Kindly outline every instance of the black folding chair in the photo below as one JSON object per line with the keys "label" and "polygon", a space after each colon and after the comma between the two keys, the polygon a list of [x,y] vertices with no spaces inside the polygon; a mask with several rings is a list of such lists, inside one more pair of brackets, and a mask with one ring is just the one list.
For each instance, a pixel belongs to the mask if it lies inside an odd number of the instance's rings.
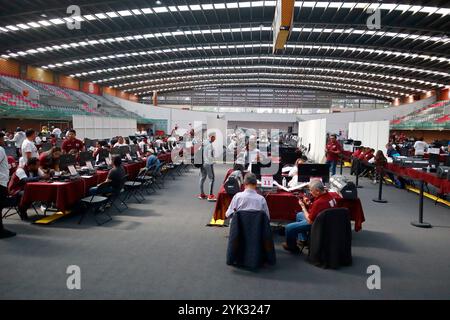
{"label": "black folding chair", "polygon": [[[110,191],[111,186],[110,182],[105,182],[99,186],[95,194],[86,197],[80,200],[82,209],[83,209],[78,224],[82,224],[81,223],[85,216],[88,212],[92,211],[94,219],[98,225],[102,225],[112,220],[112,218],[109,214],[105,208],[106,203],[107,205],[109,198],[103,195]],[[105,221],[101,222],[97,219],[97,215],[102,214],[107,215],[107,219]]]}
{"label": "black folding chair", "polygon": [[126,195],[124,201],[128,200],[132,197],[134,197],[138,203],[140,203],[145,200],[145,198],[141,191],[143,183],[138,180],[143,178],[142,177],[142,173],[146,174],[146,172],[147,168],[142,168],[139,172],[137,177],[135,180],[131,181],[126,181],[124,185],[125,191],[126,191]]}
{"label": "black folding chair", "polygon": [[[111,192],[111,194],[107,195],[109,200],[108,204],[115,208],[119,213],[123,212],[124,210],[128,209],[128,205],[124,202],[127,192],[124,188],[124,186],[128,178],[128,175],[124,175],[120,188]],[[125,208],[123,210],[119,207],[122,206]],[[123,199],[122,195],[124,195]]]}

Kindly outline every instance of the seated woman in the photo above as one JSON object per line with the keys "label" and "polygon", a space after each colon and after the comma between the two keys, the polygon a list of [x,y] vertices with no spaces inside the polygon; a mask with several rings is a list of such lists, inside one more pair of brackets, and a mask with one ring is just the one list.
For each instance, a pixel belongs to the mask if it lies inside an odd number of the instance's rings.
{"label": "seated woman", "polygon": [[61,148],[57,147],[52,147],[49,151],[41,153],[40,157],[39,158],[40,167],[43,172],[48,173],[56,171],[56,172],[60,171],[59,166],[59,162],[62,152]]}
{"label": "seated woman", "polygon": [[115,148],[117,147],[128,146],[128,145],[125,140],[122,136],[119,136],[117,142],[112,146]]}
{"label": "seated woman", "polygon": [[300,165],[306,163],[308,160],[306,156],[302,156],[296,160],[295,164],[290,171],[288,175],[288,176],[292,178],[289,182],[288,185],[288,187],[294,187],[298,185],[298,165]]}

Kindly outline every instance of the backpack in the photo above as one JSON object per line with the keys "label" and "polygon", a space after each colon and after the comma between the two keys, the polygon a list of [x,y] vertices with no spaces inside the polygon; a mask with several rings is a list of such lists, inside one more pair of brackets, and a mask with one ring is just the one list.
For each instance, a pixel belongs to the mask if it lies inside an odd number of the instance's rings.
{"label": "backpack", "polygon": [[199,168],[201,168],[203,165],[204,160],[203,155],[203,146],[196,151],[194,155],[193,160],[194,167]]}
{"label": "backpack", "polygon": [[224,188],[226,193],[229,195],[234,195],[242,190],[241,189],[240,183],[237,177],[235,176],[229,176],[224,184]]}

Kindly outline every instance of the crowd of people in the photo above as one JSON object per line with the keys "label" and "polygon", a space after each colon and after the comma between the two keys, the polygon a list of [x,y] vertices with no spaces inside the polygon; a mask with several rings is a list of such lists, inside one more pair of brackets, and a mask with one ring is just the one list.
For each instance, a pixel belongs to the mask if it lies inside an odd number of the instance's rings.
{"label": "crowd of people", "polygon": [[[50,131],[45,125],[41,130],[16,128],[15,133],[4,130],[0,131],[0,214],[8,198],[13,198],[17,199],[19,214],[22,220],[28,220],[27,212],[29,208],[21,205],[20,199],[23,195],[27,183],[50,179],[61,174],[60,162],[61,156],[66,154],[74,156],[79,164],[81,152],[89,152],[97,165],[107,160],[100,157],[103,149],[109,154],[116,148],[126,147],[131,150],[130,146],[137,145],[137,158],[146,162],[146,166],[151,170],[160,170],[162,163],[158,156],[162,154],[170,154],[173,149],[179,148],[183,140],[192,140],[192,132],[182,135],[170,136],[166,135],[154,136],[148,134],[153,134],[152,130],[141,129],[137,131],[135,136],[124,137],[118,136],[103,140],[98,140],[92,145],[86,145],[86,141],[78,140],[76,130],[72,129],[63,130],[52,127]],[[121,188],[124,181],[125,171],[122,165],[122,155],[113,155],[111,159],[111,165],[106,180],[99,185],[88,190],[90,195],[95,195],[100,188],[107,184],[109,191],[116,191]],[[5,229],[0,221],[0,239],[13,236],[16,234]],[[209,177],[212,171],[208,171]]]}

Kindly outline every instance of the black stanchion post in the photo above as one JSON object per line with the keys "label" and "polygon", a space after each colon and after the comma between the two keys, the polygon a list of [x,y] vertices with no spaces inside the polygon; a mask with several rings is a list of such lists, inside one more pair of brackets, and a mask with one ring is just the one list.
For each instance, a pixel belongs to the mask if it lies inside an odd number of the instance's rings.
{"label": "black stanchion post", "polygon": [[430,228],[432,227],[431,224],[423,221],[423,211],[424,191],[424,182],[422,179],[420,182],[420,192],[419,211],[419,221],[417,221],[411,222],[412,225],[416,227],[425,228]]}
{"label": "black stanchion post", "polygon": [[379,186],[378,197],[377,199],[373,199],[374,202],[381,203],[386,203],[389,201],[382,199],[382,194],[383,176],[383,172],[382,168],[380,168],[379,179]]}
{"label": "black stanchion post", "polygon": [[361,188],[363,187],[359,185],[359,181],[360,167],[360,160],[358,159],[353,160],[356,161],[357,161],[356,172],[356,183],[355,181],[356,188]]}
{"label": "black stanchion post", "polygon": [[340,158],[340,175],[344,174],[343,173],[343,156],[341,153]]}

